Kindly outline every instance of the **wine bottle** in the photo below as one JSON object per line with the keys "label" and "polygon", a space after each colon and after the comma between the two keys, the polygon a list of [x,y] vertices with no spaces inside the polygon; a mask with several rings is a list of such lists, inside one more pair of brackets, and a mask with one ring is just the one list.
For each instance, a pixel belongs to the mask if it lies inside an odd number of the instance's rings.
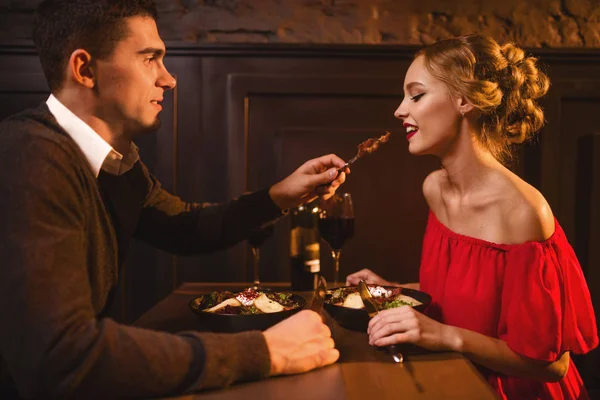
{"label": "wine bottle", "polygon": [[291,264],[291,282],[292,290],[303,291],[310,291],[316,288],[320,271],[320,248],[318,224],[319,214],[318,200],[291,210],[290,254]]}

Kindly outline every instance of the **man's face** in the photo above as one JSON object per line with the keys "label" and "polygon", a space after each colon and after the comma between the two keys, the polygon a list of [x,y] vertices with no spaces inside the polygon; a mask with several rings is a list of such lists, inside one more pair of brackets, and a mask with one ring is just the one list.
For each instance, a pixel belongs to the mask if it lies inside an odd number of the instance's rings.
{"label": "man's face", "polygon": [[96,112],[97,116],[105,122],[115,134],[123,135],[132,138],[141,133],[156,130],[160,125],[158,114],[162,109],[161,104],[164,91],[172,89],[175,85],[175,80],[166,69],[163,63],[163,59],[165,52],[165,46],[158,33],[155,21],[151,18],[145,17],[132,17],[125,20],[127,31],[126,35],[116,46],[112,55],[104,60],[96,59],[96,84],[95,88],[98,100]]}

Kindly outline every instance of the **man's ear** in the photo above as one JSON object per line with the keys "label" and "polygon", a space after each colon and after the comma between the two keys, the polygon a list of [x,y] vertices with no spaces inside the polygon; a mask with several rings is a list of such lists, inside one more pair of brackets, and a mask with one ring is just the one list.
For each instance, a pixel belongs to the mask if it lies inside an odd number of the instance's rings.
{"label": "man's ear", "polygon": [[76,49],[71,55],[68,66],[68,74],[75,82],[88,88],[93,88],[95,84],[95,70],[93,66],[92,57],[88,52],[82,49]]}

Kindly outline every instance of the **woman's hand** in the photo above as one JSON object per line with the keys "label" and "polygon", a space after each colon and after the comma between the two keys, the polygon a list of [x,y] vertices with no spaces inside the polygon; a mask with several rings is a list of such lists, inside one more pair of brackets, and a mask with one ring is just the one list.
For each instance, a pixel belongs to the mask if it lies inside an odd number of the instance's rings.
{"label": "woman's hand", "polygon": [[369,342],[371,345],[384,346],[401,343],[411,343],[430,350],[457,350],[457,340],[453,335],[453,327],[442,324],[422,314],[409,306],[404,306],[381,311],[370,320],[368,328]]}
{"label": "woman's hand", "polygon": [[389,285],[393,285],[392,283],[384,279],[370,270],[368,269],[363,269],[359,271],[347,276],[346,281],[346,285],[358,285],[360,280],[364,280],[368,284],[373,284],[385,286]]}
{"label": "woman's hand", "polygon": [[567,374],[570,363],[570,353],[566,352],[557,360],[552,362],[530,359],[511,350],[505,341],[465,329],[440,323],[420,313],[410,306],[383,310],[370,320],[368,328],[369,340],[370,345],[383,346],[402,343],[410,343],[434,351],[453,351],[460,352],[476,363],[498,372],[509,376],[553,382],[558,382]]}

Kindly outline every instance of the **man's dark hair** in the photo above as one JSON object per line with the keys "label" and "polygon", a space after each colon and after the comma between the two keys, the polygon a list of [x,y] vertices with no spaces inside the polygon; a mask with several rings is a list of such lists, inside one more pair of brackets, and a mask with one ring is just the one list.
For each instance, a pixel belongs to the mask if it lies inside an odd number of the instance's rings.
{"label": "man's dark hair", "polygon": [[40,4],[35,13],[33,29],[33,38],[48,85],[53,92],[61,88],[65,78],[65,69],[70,56],[77,49],[86,49],[94,58],[105,59],[111,56],[118,42],[128,34],[124,19],[135,16],[150,17],[156,20],[157,12],[154,0],[45,0]]}

